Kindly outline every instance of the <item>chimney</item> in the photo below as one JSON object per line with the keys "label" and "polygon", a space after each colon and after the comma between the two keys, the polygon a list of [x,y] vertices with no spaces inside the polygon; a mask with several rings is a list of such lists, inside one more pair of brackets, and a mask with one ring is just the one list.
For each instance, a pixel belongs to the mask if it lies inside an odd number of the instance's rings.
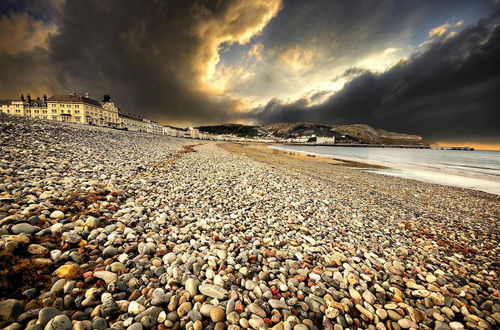
{"label": "chimney", "polygon": [[103,100],[103,102],[110,102],[111,100],[110,95],[104,95]]}
{"label": "chimney", "polygon": [[85,92],[84,95],[85,98],[90,98],[90,94],[87,92]]}
{"label": "chimney", "polygon": [[23,103],[25,100],[24,93],[23,95],[22,93],[20,98]]}
{"label": "chimney", "polygon": [[27,93],[27,101],[30,102],[31,102],[31,97],[30,93]]}
{"label": "chimney", "polygon": [[45,104],[47,101],[47,97],[44,93],[43,98]]}

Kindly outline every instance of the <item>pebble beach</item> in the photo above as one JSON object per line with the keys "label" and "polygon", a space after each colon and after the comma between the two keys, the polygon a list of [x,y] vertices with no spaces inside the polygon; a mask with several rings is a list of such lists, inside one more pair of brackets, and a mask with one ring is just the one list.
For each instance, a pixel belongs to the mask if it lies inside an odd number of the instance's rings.
{"label": "pebble beach", "polygon": [[0,114],[0,328],[11,329],[288,329],[500,329],[500,196],[491,194],[370,173],[358,167],[293,157],[264,147],[177,138],[41,120]]}

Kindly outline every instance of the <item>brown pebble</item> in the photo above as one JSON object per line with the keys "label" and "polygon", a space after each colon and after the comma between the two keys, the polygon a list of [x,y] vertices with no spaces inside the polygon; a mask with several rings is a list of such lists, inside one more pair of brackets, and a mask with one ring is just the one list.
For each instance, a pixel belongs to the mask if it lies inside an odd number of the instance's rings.
{"label": "brown pebble", "polygon": [[211,309],[210,314],[211,320],[214,322],[220,322],[224,320],[225,318],[225,310],[218,306],[216,306]]}
{"label": "brown pebble", "polygon": [[140,297],[140,295],[141,295],[139,290],[138,289],[134,290],[127,300],[131,301],[134,301]]}

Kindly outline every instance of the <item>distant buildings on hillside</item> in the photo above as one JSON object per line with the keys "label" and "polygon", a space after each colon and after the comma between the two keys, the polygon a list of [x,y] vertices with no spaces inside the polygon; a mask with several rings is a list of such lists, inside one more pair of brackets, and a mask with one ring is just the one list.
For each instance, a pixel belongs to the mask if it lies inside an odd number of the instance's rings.
{"label": "distant buildings on hillside", "polygon": [[[103,100],[99,101],[92,99],[89,94],[79,95],[73,92],[68,95],[54,95],[48,98],[44,95],[33,100],[30,94],[21,95],[19,99],[7,100],[0,100],[0,112],[8,114],[71,123],[93,125],[131,131],[207,140],[246,142],[279,142],[275,139],[255,138],[245,138],[227,134],[213,134],[202,132],[196,128],[190,127],[185,129],[162,125],[157,122],[138,115],[121,112],[116,106],[109,95],[104,95]],[[301,143],[334,143],[334,138],[313,137],[301,137],[280,142]]]}
{"label": "distant buildings on hillside", "polygon": [[91,99],[88,93],[83,96],[79,96],[74,93],[67,95],[55,95],[49,98],[44,95],[42,99],[38,98],[32,99],[29,93],[25,98],[23,94],[18,100],[8,100],[0,101],[2,112],[18,115],[64,122],[83,123],[104,126],[117,127],[120,123],[118,110],[110,98],[105,96],[104,100],[101,102]]}
{"label": "distant buildings on hillside", "polygon": [[74,93],[67,95],[54,95],[49,98],[45,95],[41,98],[32,99],[31,94],[21,95],[19,99],[0,101],[0,111],[4,113],[70,123],[86,124],[120,129],[133,131],[176,136],[183,136],[187,135],[187,130],[161,125],[157,122],[148,119],[138,115],[123,113],[116,106],[109,95],[104,95],[103,100],[99,101],[92,99],[88,93],[81,96]]}

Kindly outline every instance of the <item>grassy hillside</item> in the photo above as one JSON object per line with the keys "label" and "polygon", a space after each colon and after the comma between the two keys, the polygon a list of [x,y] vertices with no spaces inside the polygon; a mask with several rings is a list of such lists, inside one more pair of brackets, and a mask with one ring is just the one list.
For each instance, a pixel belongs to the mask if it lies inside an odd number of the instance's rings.
{"label": "grassy hillside", "polygon": [[364,124],[342,125],[334,125],[311,123],[274,123],[263,126],[254,126],[235,124],[231,124],[199,127],[200,131],[213,134],[230,134],[242,137],[257,137],[262,136],[284,139],[315,135],[319,137],[335,137],[337,142],[348,142],[372,144],[393,144],[416,145],[423,144],[422,136],[391,132],[380,129],[376,129],[370,126]]}

